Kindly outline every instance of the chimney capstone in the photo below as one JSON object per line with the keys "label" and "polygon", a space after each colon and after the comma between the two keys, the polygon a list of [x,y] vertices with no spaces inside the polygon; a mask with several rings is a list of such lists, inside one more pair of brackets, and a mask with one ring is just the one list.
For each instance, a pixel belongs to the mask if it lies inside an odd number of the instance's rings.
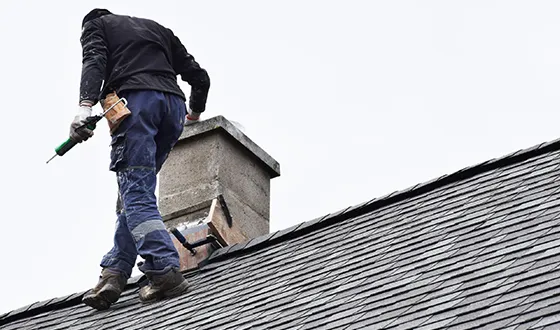
{"label": "chimney capstone", "polygon": [[[270,209],[270,179],[280,176],[280,164],[276,161],[223,116],[216,116],[203,121],[186,126],[179,140],[171,152],[159,175],[159,209],[168,228],[173,227],[178,228],[190,244],[209,235],[219,237],[220,245],[230,245],[269,233]],[[180,254],[182,270],[193,268],[211,254],[216,246],[198,247],[195,257],[187,250],[170,234]]]}

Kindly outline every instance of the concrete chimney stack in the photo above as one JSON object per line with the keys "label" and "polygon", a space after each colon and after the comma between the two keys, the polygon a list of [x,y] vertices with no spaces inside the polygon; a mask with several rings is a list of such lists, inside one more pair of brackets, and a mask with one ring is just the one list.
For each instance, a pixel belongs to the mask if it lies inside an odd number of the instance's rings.
{"label": "concrete chimney stack", "polygon": [[181,257],[181,269],[185,270],[197,267],[198,263],[206,259],[215,248],[245,241],[251,238],[269,233],[270,209],[270,179],[280,176],[280,165],[269,155],[224,117],[218,116],[185,127],[183,134],[170,154],[159,175],[159,208],[167,228],[177,228],[191,244],[209,238],[214,238],[216,243],[197,246],[195,256],[186,249],[172,236]]}

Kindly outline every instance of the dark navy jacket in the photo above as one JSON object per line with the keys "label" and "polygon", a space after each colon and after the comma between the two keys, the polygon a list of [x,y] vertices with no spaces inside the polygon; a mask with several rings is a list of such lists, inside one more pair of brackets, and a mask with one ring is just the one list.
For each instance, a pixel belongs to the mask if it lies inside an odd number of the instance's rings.
{"label": "dark navy jacket", "polygon": [[189,54],[179,39],[171,30],[151,20],[127,16],[110,14],[91,20],[84,25],[80,41],[83,49],[83,62],[80,89],[80,101],[89,100],[96,103],[112,91],[120,92],[124,90],[139,89],[146,89],[155,90],[177,94],[187,101],[185,95],[177,83],[177,75],[181,75],[182,80],[187,82],[191,87],[189,106],[193,111],[200,112],[204,111],[210,84],[210,80],[206,70],[202,69],[191,54]]}

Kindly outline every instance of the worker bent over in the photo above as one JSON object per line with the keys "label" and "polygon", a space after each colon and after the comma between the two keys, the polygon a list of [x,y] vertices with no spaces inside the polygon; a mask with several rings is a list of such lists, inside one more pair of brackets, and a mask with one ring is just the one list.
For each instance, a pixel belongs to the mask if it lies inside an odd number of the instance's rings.
{"label": "worker bent over", "polygon": [[[117,206],[117,216],[113,247],[102,259],[100,280],[94,288],[84,295],[83,302],[98,310],[106,309],[119,298],[131,273],[138,255],[145,259],[139,268],[149,280],[149,284],[140,289],[140,300],[145,301],[178,295],[187,290],[187,282],[179,271],[179,256],[165,227],[157,207],[155,194],[156,176],[179,137],[185,125],[198,120],[200,115],[204,111],[210,83],[208,75],[188,52],[171,30],[151,20],[113,14],[105,9],[94,9],[83,18],[81,42],[83,50],[83,61],[78,112],[70,128],[70,137],[77,142],[85,141],[94,134],[89,130],[76,130],[91,113],[92,107],[109,94],[115,92],[119,97],[127,100],[130,113],[112,132],[110,170],[116,172],[119,194]],[[192,87],[187,109],[186,99],[177,82],[177,74]]]}

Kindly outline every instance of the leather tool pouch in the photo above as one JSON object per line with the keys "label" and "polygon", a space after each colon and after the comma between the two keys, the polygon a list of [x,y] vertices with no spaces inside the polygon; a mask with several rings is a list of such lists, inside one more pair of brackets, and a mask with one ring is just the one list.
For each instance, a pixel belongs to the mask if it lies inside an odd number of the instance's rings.
{"label": "leather tool pouch", "polygon": [[116,103],[117,103],[111,110],[106,113],[105,117],[108,123],[111,135],[113,135],[114,131],[117,129],[124,119],[128,117],[131,113],[127,107],[125,102],[119,101],[119,98],[115,92],[111,92],[113,93],[108,94],[105,99],[101,100],[101,104],[104,112]]}

